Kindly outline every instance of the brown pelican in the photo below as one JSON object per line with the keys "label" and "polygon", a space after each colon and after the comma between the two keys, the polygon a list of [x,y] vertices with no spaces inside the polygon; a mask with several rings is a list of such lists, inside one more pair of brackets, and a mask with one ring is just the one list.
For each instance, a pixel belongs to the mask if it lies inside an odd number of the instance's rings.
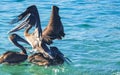
{"label": "brown pelican", "polygon": [[0,56],[0,63],[4,63],[13,64],[22,62],[26,60],[28,56],[26,51],[24,47],[20,45],[17,41],[20,41],[28,44],[28,42],[16,34],[11,34],[9,37],[9,38],[12,42],[12,43],[18,47],[22,50],[22,52],[18,52],[8,51],[4,53],[4,54]]}
{"label": "brown pelican", "polygon": [[65,61],[68,65],[70,61],[71,62],[68,58],[64,57],[64,55],[59,51],[57,47],[51,47],[49,48],[53,51],[52,52],[54,59],[53,60],[45,57],[44,56],[42,53],[36,53],[30,56],[29,57],[29,62],[42,66],[48,65],[46,66],[55,65],[59,65],[64,63]]}
{"label": "brown pelican", "polygon": [[17,31],[29,25],[32,25],[28,27],[35,26],[36,26],[36,28],[33,34],[31,34],[31,36],[35,36],[36,35],[40,37],[40,34],[42,34],[42,40],[49,45],[50,44],[52,43],[52,40],[57,39],[63,39],[61,38],[65,36],[64,29],[62,23],[60,19],[59,12],[59,8],[56,6],[52,6],[52,11],[51,16],[49,22],[47,26],[43,31],[42,33],[42,31],[40,23],[40,19],[39,16],[38,11],[35,5],[31,5],[33,6],[28,7],[25,12],[24,12],[21,14],[16,18],[11,21],[11,24],[13,24],[25,18],[29,15],[29,17],[21,24],[10,31],[9,33]]}
{"label": "brown pelican", "polygon": [[[16,27],[14,28],[16,29],[11,30],[9,33],[17,31],[25,27],[26,27],[26,29],[24,33],[24,35],[27,41],[31,44],[32,48],[38,51],[39,51],[45,55],[51,58],[52,58],[52,56],[51,52],[47,46],[46,43],[49,44],[53,43],[52,42],[52,40],[57,39],[62,39],[62,36],[63,38],[65,34],[64,33],[63,25],[62,25],[59,14],[59,8],[57,6],[53,6],[52,8],[52,12],[51,15],[50,20],[47,27],[43,30],[43,33],[41,28],[40,21],[38,11],[35,5],[31,5],[33,6],[28,7],[25,12],[24,12],[17,17],[16,19],[12,20],[11,24],[13,24],[27,17],[25,16],[29,16],[28,17],[26,20],[25,19],[23,23]],[[36,28],[34,32],[32,34],[28,33],[29,31],[33,26],[36,26]],[[41,37],[43,38],[40,38]]]}

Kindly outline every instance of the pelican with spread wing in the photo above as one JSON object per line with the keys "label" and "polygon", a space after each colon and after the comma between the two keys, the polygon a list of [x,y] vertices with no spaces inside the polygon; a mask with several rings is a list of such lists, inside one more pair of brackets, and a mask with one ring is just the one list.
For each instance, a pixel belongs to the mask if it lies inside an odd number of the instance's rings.
{"label": "pelican with spread wing", "polygon": [[[59,51],[57,47],[52,47],[48,48],[47,45],[49,45],[53,43],[53,40],[57,39],[61,39],[65,36],[64,29],[62,23],[60,19],[59,12],[59,8],[56,6],[52,6],[52,11],[50,19],[48,24],[46,28],[42,31],[41,27],[40,20],[37,8],[35,5],[31,5],[33,6],[28,7],[25,11],[16,18],[11,21],[11,24],[17,23],[19,21],[23,20],[23,22],[18,26],[11,30],[9,33],[15,32],[20,30],[24,28],[25,28],[24,35],[26,39],[32,47],[34,49],[38,51],[39,52],[32,55],[29,57],[29,61],[36,64],[41,65],[57,64],[61,64],[65,61],[67,62],[69,61],[67,57],[66,59],[63,54]],[[35,25],[35,29],[33,33],[29,33],[29,31],[30,31],[32,27],[34,27]]]}
{"label": "pelican with spread wing", "polygon": [[[24,19],[23,23],[22,23],[18,26],[11,30],[9,33],[14,32],[20,30],[24,28],[26,28],[25,33],[24,31],[24,35],[27,41],[31,44],[32,48],[44,54],[44,55],[49,57],[52,58],[51,50],[48,48],[46,44],[50,45],[52,42],[52,40],[57,39],[63,39],[61,38],[65,36],[64,29],[62,23],[60,19],[59,12],[59,8],[57,6],[53,6],[52,8],[52,12],[51,15],[50,20],[47,26],[43,31],[43,33],[41,27],[40,20],[37,8],[35,5],[31,5],[33,6],[28,7],[25,11],[16,18],[11,21],[11,24],[17,23],[17,22],[22,20]],[[35,28],[34,32],[30,34],[29,31],[34,25],[35,27]]]}

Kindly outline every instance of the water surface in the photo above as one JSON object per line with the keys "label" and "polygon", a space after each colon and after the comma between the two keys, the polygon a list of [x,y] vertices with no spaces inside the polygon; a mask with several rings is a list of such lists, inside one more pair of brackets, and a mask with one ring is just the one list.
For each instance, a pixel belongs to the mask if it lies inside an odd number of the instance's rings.
{"label": "water surface", "polygon": [[[56,0],[53,1],[43,0],[0,0],[0,34],[0,54],[1,54],[8,50],[19,51],[19,49],[12,44],[8,39],[9,34],[8,36],[7,32],[16,25],[11,25],[7,22],[9,22],[19,14],[24,11],[27,7],[34,4],[37,5],[39,12],[40,15],[42,28],[44,29],[45,27],[48,23],[50,16],[51,10],[51,6],[53,5],[57,5],[60,9],[60,14],[62,22],[63,23],[66,35],[64,39],[62,40],[55,40],[53,45],[58,47],[65,55],[73,61],[71,65],[63,64],[65,65],[59,66],[41,67],[25,62],[19,65],[12,66],[10,65],[0,65],[0,75],[119,75],[120,73],[120,1],[118,0],[60,0],[62,1]],[[20,31],[22,32],[16,32],[20,35],[23,36],[23,32],[24,30]],[[24,45],[30,49],[31,49],[28,45]]]}

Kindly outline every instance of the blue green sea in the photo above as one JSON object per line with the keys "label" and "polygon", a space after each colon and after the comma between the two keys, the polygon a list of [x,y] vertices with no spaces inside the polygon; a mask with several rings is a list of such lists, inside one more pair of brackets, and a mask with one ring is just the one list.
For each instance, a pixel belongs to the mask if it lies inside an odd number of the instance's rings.
{"label": "blue green sea", "polygon": [[[27,61],[17,65],[10,65],[0,64],[0,75],[120,75],[120,0],[0,0],[0,54],[2,54],[8,50],[21,52],[20,51],[20,49],[15,46],[8,40],[8,35],[9,37],[8,31],[10,30],[18,24],[12,25],[10,25],[9,22],[25,10],[28,6],[32,5],[36,5],[38,9],[41,21],[42,30],[43,29],[44,29],[48,23],[50,17],[52,4],[53,5],[57,5],[60,9],[59,14],[60,14],[66,36],[61,40],[55,40],[52,46],[57,46],[62,53],[67,57],[72,60],[72,63],[68,66],[65,62],[63,65],[59,66],[49,66],[51,67],[38,66],[27,62]],[[27,49],[28,54],[31,50],[31,46],[21,43],[22,44],[27,48]],[[24,29],[16,33],[23,37],[23,33]]]}

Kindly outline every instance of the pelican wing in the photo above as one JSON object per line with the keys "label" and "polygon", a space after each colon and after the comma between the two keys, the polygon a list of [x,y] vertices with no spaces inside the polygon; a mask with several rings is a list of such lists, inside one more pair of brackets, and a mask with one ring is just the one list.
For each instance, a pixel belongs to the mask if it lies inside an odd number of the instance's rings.
{"label": "pelican wing", "polygon": [[13,24],[18,22],[22,20],[24,21],[18,26],[13,29],[16,31],[17,31],[23,28],[29,26],[27,25],[35,26],[36,24],[36,30],[37,28],[39,33],[38,34],[39,37],[41,33],[42,35],[42,29],[41,28],[39,16],[37,8],[35,5],[31,5],[33,6],[30,6],[22,13],[10,22],[10,24]]}
{"label": "pelican wing", "polygon": [[36,20],[35,16],[31,14],[28,18],[23,21],[22,23],[11,30],[8,32],[10,33],[18,31],[24,28],[29,26],[30,24],[32,26],[36,24]]}
{"label": "pelican wing", "polygon": [[53,6],[52,9],[52,11],[50,19],[48,25],[44,30],[42,33],[42,37],[45,42],[47,42],[47,44],[51,44],[52,42],[52,40],[57,39],[63,39],[61,38],[65,36],[64,29],[62,23],[60,19],[59,12],[59,8],[57,6]]}

